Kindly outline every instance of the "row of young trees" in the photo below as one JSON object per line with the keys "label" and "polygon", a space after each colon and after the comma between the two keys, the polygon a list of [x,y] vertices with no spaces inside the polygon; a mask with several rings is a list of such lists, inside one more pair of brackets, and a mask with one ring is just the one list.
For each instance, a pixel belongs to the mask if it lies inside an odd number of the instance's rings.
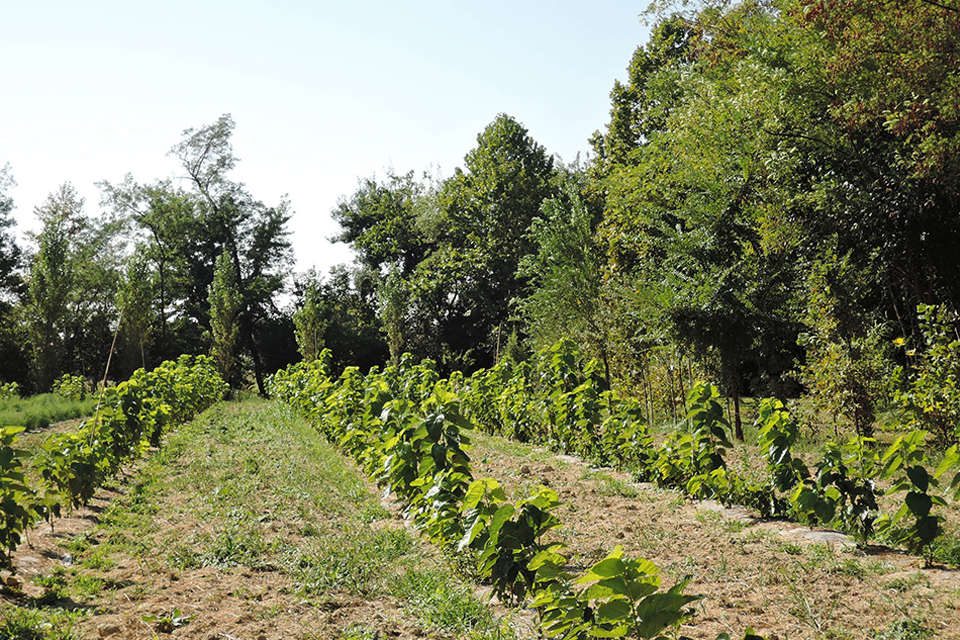
{"label": "row of young trees", "polygon": [[[181,161],[187,182],[102,184],[108,214],[90,219],[68,185],[37,210],[44,227],[27,262],[9,238],[9,199],[0,198],[0,333],[7,378],[25,378],[31,362],[35,387],[41,390],[58,370],[93,375],[101,365],[120,312],[125,368],[211,348],[233,382],[256,380],[299,356],[312,359],[326,346],[334,350],[333,373],[352,363],[365,368],[407,352],[436,360],[443,371],[474,370],[570,337],[603,364],[611,381],[645,395],[649,413],[671,417],[698,372],[724,384],[735,406],[742,391],[781,395],[808,390],[821,407],[868,433],[877,403],[890,393],[895,370],[925,346],[918,305],[938,305],[941,320],[960,305],[960,277],[952,262],[960,234],[956,205],[960,182],[960,12],[950,4],[925,1],[754,0],[654,6],[652,38],[629,61],[627,80],[613,85],[609,123],[592,137],[590,159],[565,165],[548,153],[515,118],[501,113],[479,136],[460,167],[447,179],[412,173],[367,178],[332,211],[358,261],[323,277],[311,271],[292,282],[294,309],[278,304],[291,256],[286,236],[289,202],[267,207],[232,180],[231,118],[188,132],[170,152]],[[10,183],[7,171],[0,176],[0,194]],[[940,323],[941,346],[951,344]]]}

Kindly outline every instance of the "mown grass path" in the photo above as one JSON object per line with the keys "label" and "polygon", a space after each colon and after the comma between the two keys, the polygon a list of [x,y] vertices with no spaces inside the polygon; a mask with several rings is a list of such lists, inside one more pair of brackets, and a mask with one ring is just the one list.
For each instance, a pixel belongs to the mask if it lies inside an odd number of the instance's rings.
{"label": "mown grass path", "polygon": [[255,640],[334,638],[497,637],[502,624],[437,554],[381,506],[377,490],[284,405],[254,399],[217,405],[167,438],[164,448],[100,495],[90,509],[58,524],[53,533],[42,527],[16,555],[24,588],[18,593],[6,589],[0,609],[0,638],[151,638],[160,637]]}

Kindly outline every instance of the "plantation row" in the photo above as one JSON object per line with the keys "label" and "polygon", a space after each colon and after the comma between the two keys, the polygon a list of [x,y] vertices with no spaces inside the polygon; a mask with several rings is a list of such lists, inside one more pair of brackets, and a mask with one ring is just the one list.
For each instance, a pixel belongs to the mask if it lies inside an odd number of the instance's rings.
{"label": "plantation row", "polygon": [[[668,590],[662,590],[658,568],[648,560],[625,558],[619,547],[578,577],[564,570],[563,543],[545,541],[544,535],[562,525],[553,512],[560,503],[556,493],[547,488],[511,504],[495,479],[474,478],[466,448],[473,412],[483,404],[482,394],[469,383],[483,381],[483,375],[467,382],[460,375],[442,380],[430,360],[414,365],[408,356],[397,366],[364,374],[351,366],[336,381],[328,376],[330,353],[326,350],[317,361],[295,365],[271,378],[270,392],[307,415],[320,433],[347,454],[401,503],[404,513],[439,547],[469,554],[476,559],[476,571],[504,602],[527,603],[536,609],[543,633],[556,638],[623,637],[654,638],[686,621],[692,613],[687,606],[701,597],[684,593],[688,580],[680,581]],[[628,403],[629,419],[623,415],[621,435],[639,427],[639,416]],[[749,629],[745,638],[758,638]]]}
{"label": "plantation row", "polygon": [[[629,470],[637,479],[684,491],[695,498],[749,506],[765,517],[782,517],[812,525],[823,525],[847,532],[864,544],[875,531],[914,552],[929,554],[931,544],[941,533],[942,517],[933,509],[946,503],[937,490],[941,478],[955,472],[945,488],[960,500],[960,454],[956,445],[948,449],[934,470],[924,445],[931,435],[921,429],[900,436],[881,453],[877,450],[874,439],[857,436],[842,444],[826,443],[822,457],[810,467],[793,452],[800,428],[778,399],[762,400],[758,418],[759,444],[769,476],[761,480],[746,478],[727,468],[724,454],[731,446],[717,388],[700,383],[690,390],[687,403],[688,432],[674,431],[658,447],[644,422],[639,404],[610,390],[595,361],[580,369],[576,364],[574,344],[563,340],[537,356],[531,364],[504,361],[458,385],[465,413],[484,431],[520,440],[539,443],[559,452],[575,454],[592,463]],[[892,514],[879,513],[877,481],[890,483],[886,495],[902,494],[900,505]]]}
{"label": "plantation row", "polygon": [[86,421],[74,432],[53,434],[47,437],[29,463],[29,470],[23,467],[24,453],[16,448],[18,435],[24,427],[0,427],[0,503],[3,509],[0,524],[0,566],[9,566],[11,553],[20,542],[25,531],[43,519],[50,521],[59,515],[63,507],[70,509],[87,504],[98,487],[117,473],[123,464],[140,456],[151,445],[158,446],[166,428],[183,423],[223,397],[227,388],[209,357],[181,356],[178,360],[165,362],[149,373],[140,369],[128,380],[104,391],[101,406],[93,419]]}
{"label": "plantation row", "polygon": [[[564,340],[528,363],[502,362],[467,379],[457,374],[443,381],[429,360],[415,366],[408,356],[397,366],[365,375],[349,367],[337,381],[328,378],[329,353],[312,364],[299,364],[273,376],[271,391],[309,416],[321,433],[358,461],[365,471],[403,503],[405,512],[439,547],[476,552],[478,572],[504,601],[531,601],[548,635],[565,638],[610,634],[649,637],[686,619],[684,606],[697,598],[683,594],[684,581],[667,592],[660,592],[657,568],[646,560],[627,560],[618,549],[579,578],[563,571],[562,545],[543,542],[543,535],[561,524],[550,512],[560,503],[550,488],[510,505],[495,480],[474,478],[464,448],[468,441],[464,431],[475,425],[490,433],[545,445],[559,452],[575,454],[594,463],[628,469],[639,479],[683,491],[696,498],[750,506],[764,516],[786,517],[809,524],[821,524],[847,531],[864,543],[875,530],[915,551],[929,551],[931,542],[941,533],[942,518],[934,509],[946,503],[937,491],[939,479],[960,466],[957,446],[947,450],[940,465],[931,473],[923,430],[901,436],[880,454],[868,438],[856,437],[844,444],[827,443],[822,458],[809,468],[792,450],[800,429],[779,401],[767,398],[760,405],[759,442],[769,476],[763,480],[748,479],[727,468],[728,430],[716,387],[696,384],[688,396],[688,432],[673,432],[657,446],[643,419],[639,404],[610,390],[595,361],[579,369],[572,344]],[[879,513],[877,481],[889,483],[888,495],[902,494],[902,503],[894,513]],[[947,488],[960,499],[960,473],[955,473]]]}

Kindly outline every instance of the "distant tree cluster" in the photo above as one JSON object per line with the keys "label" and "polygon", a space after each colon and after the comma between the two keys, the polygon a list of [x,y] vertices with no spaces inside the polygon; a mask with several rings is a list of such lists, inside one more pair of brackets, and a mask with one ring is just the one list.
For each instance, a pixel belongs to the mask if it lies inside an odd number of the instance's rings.
{"label": "distant tree cluster", "polygon": [[[100,183],[105,209],[98,217],[89,215],[72,185],[62,185],[35,212],[42,229],[30,239],[34,246],[27,256],[13,240],[10,198],[0,195],[0,353],[0,379],[19,382],[26,391],[47,391],[63,372],[95,379],[103,377],[115,332],[119,343],[110,377],[125,378],[136,368],[152,366],[183,353],[213,353],[225,377],[236,385],[250,377],[263,391],[263,377],[296,358],[290,316],[279,308],[279,300],[292,259],[286,226],[290,216],[289,202],[267,207],[227,175],[236,163],[230,142],[234,122],[225,115],[212,125],[187,131],[170,152],[180,160],[187,180],[175,183],[171,178],[141,185],[128,176],[121,184]],[[0,173],[0,194],[13,184],[9,166]]]}

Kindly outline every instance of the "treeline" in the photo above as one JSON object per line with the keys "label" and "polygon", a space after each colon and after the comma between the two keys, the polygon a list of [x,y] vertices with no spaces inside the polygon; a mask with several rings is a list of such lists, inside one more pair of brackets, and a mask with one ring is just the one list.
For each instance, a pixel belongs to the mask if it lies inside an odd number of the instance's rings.
{"label": "treeline", "polygon": [[439,182],[410,174],[368,179],[333,212],[365,269],[379,275],[379,313],[394,361],[403,350],[436,360],[443,370],[484,368],[505,355],[518,359],[565,336],[573,339],[601,362],[611,380],[646,397],[650,414],[677,418],[685,392],[701,374],[721,383],[731,399],[739,436],[739,394],[792,395],[808,391],[816,410],[869,436],[878,409],[896,400],[915,408],[927,427],[952,438],[960,414],[955,381],[958,369],[955,310],[960,299],[958,188],[960,181],[960,12],[949,3],[803,0],[701,3],[696,10],[659,14],[651,38],[630,60],[627,80],[613,85],[610,122],[592,137],[589,161],[563,165],[548,154],[515,119],[501,114],[482,134],[452,178]]}
{"label": "treeline", "polygon": [[[480,135],[459,169],[446,179],[413,173],[367,178],[332,211],[358,261],[324,276],[303,273],[293,284],[293,305],[278,304],[291,257],[285,229],[290,205],[265,206],[227,177],[233,165],[229,117],[186,135],[172,151],[182,162],[190,187],[167,181],[103,185],[109,212],[97,221],[83,216],[73,191],[64,187],[37,211],[44,223],[33,258],[18,267],[18,250],[5,236],[0,247],[5,376],[43,387],[58,370],[91,375],[103,362],[120,309],[128,320],[120,323],[124,367],[131,368],[186,352],[211,351],[234,384],[255,380],[300,356],[310,360],[329,346],[334,374],[351,364],[365,368],[408,352],[435,360],[442,371],[473,371],[507,357],[518,360],[566,336],[599,361],[612,383],[643,398],[654,419],[677,417],[693,380],[703,374],[720,383],[735,408],[742,393],[785,396],[808,392],[814,408],[868,436],[878,410],[896,400],[917,408],[925,427],[951,437],[960,416],[960,395],[954,382],[960,357],[954,312],[960,302],[958,187],[960,183],[960,12],[951,3],[806,0],[776,0],[654,8],[652,37],[630,59],[627,78],[612,87],[610,121],[592,137],[588,160],[562,164],[515,119],[502,113]],[[138,247],[128,260],[115,244]]]}

